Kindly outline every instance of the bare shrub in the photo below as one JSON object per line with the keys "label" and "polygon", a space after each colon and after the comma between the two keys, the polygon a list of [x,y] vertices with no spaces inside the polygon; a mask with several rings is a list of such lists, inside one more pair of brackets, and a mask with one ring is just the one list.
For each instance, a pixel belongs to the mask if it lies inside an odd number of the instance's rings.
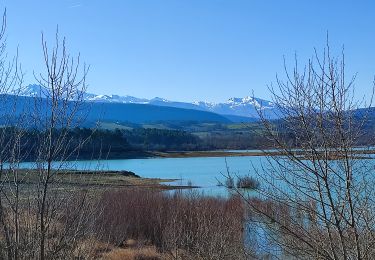
{"label": "bare shrub", "polygon": [[104,232],[103,238],[116,244],[120,245],[127,239],[136,239],[139,243],[156,245],[158,249],[176,258],[193,259],[240,259],[245,257],[243,237],[244,214],[241,201],[237,198],[226,199],[205,197],[192,192],[184,195],[178,192],[173,195],[169,195],[154,191],[127,190],[109,191],[103,195],[101,202],[106,207],[96,226]]}
{"label": "bare shrub", "polygon": [[226,177],[225,183],[225,187],[229,189],[231,189],[235,187],[235,184],[234,177],[230,176],[227,178]]}
{"label": "bare shrub", "polygon": [[260,185],[259,181],[256,179],[250,176],[239,176],[236,184],[237,188],[246,189],[258,189]]}

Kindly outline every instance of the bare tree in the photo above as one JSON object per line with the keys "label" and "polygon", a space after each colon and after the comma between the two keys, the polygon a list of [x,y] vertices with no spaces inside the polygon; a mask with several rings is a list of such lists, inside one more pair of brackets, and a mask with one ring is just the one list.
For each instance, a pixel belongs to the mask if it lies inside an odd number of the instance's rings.
{"label": "bare tree", "polygon": [[[58,191],[59,177],[57,170],[67,168],[66,162],[78,151],[82,144],[81,143],[72,147],[72,137],[69,137],[68,132],[71,128],[77,127],[81,124],[85,114],[84,94],[86,90],[86,77],[88,70],[87,66],[80,67],[80,57],[73,58],[68,54],[65,42],[65,38],[60,42],[57,31],[55,44],[50,51],[42,34],[42,43],[46,72],[38,75],[37,79],[39,84],[45,92],[40,98],[35,100],[35,126],[40,129],[37,151],[36,166],[39,177],[37,191],[37,225],[39,237],[39,258],[44,259],[53,257],[57,257],[59,249],[68,237],[60,237],[60,241],[47,242],[48,236],[54,231],[52,222],[58,222],[62,220],[63,215],[59,215],[59,209],[72,198]],[[74,237],[70,237],[70,243]]]}
{"label": "bare tree", "polygon": [[[22,88],[22,72],[19,65],[17,56],[8,63],[6,57],[4,36],[6,24],[6,14],[4,13],[0,36],[1,43],[0,48],[0,198],[0,259],[63,259],[72,258],[76,255],[79,243],[90,235],[88,227],[94,223],[91,214],[95,205],[90,199],[91,194],[77,188],[62,186],[61,179],[67,174],[64,170],[70,166],[67,160],[74,160],[82,146],[88,139],[77,140],[68,133],[70,129],[80,126],[88,112],[87,106],[83,101],[86,88],[86,78],[88,67],[80,64],[80,57],[72,58],[68,53],[66,48],[65,39],[60,40],[56,32],[56,44],[50,51],[42,34],[42,45],[45,68],[45,73],[38,74],[36,78],[42,92],[32,98],[24,98],[19,95]],[[31,159],[36,163],[28,169],[21,169],[20,164],[26,159]],[[33,140],[29,140],[29,132],[33,130]]]}
{"label": "bare tree", "polygon": [[[354,77],[348,79],[345,73],[345,62],[344,51],[339,57],[333,57],[328,43],[321,56],[316,50],[314,56],[301,71],[296,58],[295,66],[291,73],[285,66],[286,80],[278,78],[276,87],[270,87],[274,103],[278,106],[281,119],[276,121],[268,120],[261,109],[259,111],[265,135],[274,145],[278,152],[265,151],[267,158],[261,169],[255,169],[262,186],[259,192],[259,198],[246,198],[249,206],[251,219],[274,246],[272,254],[279,257],[284,256],[312,259],[373,259],[375,255],[374,245],[375,241],[374,232],[374,185],[373,166],[370,160],[365,157],[363,149],[355,148],[364,133],[364,127],[368,114],[359,112],[358,108],[366,107],[364,103],[355,101],[354,86]],[[371,98],[372,94],[366,95]]]}

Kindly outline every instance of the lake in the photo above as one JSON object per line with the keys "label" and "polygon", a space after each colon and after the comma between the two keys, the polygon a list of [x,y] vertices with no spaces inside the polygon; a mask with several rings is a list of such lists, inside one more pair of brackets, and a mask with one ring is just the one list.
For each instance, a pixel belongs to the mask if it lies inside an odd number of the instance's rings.
{"label": "lake", "polygon": [[[68,167],[79,170],[127,170],[135,173],[142,177],[150,178],[173,179],[179,179],[169,184],[187,185],[189,182],[194,186],[199,186],[201,191],[208,195],[226,195],[226,188],[217,186],[219,181],[223,182],[226,178],[222,175],[227,173],[226,164],[231,174],[240,176],[247,175],[255,176],[252,172],[253,166],[258,167],[263,162],[267,160],[262,156],[233,156],[228,158],[220,157],[205,157],[183,158],[160,158],[138,159],[105,160],[97,161],[80,161],[74,162]],[[26,168],[33,168],[33,163],[22,163],[21,167]]]}

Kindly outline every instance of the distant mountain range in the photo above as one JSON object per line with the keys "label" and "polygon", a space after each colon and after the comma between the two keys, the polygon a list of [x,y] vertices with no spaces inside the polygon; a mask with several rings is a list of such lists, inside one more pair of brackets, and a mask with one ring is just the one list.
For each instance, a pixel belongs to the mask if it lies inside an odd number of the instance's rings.
{"label": "distant mountain range", "polygon": [[[237,98],[231,98],[222,103],[218,103],[202,101],[192,102],[193,103],[186,102],[172,101],[158,97],[151,99],[139,98],[131,96],[107,95],[99,95],[91,93],[85,93],[84,98],[86,101],[96,103],[111,103],[134,104],[152,105],[155,106],[179,108],[196,110],[210,112],[225,116],[227,118],[233,121],[253,121],[258,118],[259,118],[257,110],[262,110],[267,117],[271,119],[275,119],[278,118],[277,114],[278,110],[276,105],[269,101],[258,98],[251,97]],[[18,95],[32,97],[39,96],[44,97],[48,95],[48,91],[40,86],[33,84],[25,87]]]}
{"label": "distant mountain range", "polygon": [[[199,123],[219,123],[226,124],[234,122],[228,118],[218,114],[206,111],[160,106],[156,106],[148,104],[118,103],[100,102],[85,102],[77,113],[77,120],[84,119],[80,126],[91,127],[98,123],[103,124],[110,124],[123,126],[128,125],[161,124],[166,123],[180,125]],[[22,116],[23,119],[32,119],[30,120],[24,120],[24,126],[40,127],[34,124],[33,118],[35,117],[35,105],[38,104],[38,115],[39,119],[49,115],[47,99],[42,98],[36,101],[34,97],[27,96],[3,95],[1,97],[0,125],[11,124],[16,123],[18,119]],[[9,111],[13,111],[11,117],[9,117]],[[18,104],[15,110],[14,104]]]}
{"label": "distant mountain range", "polygon": [[[276,114],[279,114],[277,106],[271,102],[264,100],[250,97],[242,98],[232,98],[225,102],[221,103],[199,102],[179,102],[166,100],[161,98],[147,99],[129,96],[107,95],[98,95],[84,92],[83,96],[86,101],[79,117],[86,118],[84,126],[90,127],[99,122],[109,128],[118,127],[139,127],[160,125],[160,127],[168,127],[172,129],[183,129],[200,125],[212,126],[219,125],[223,125],[242,122],[254,122],[259,120],[256,110],[260,108],[269,119],[279,119]],[[19,116],[33,118],[35,110],[35,103],[39,106],[38,116],[49,115],[47,100],[42,98],[50,95],[47,90],[37,85],[29,85],[20,92],[0,95],[1,101],[0,118],[5,120],[0,122],[0,126],[16,120]],[[367,109],[366,108],[354,110],[354,118],[361,118],[366,117],[367,123],[363,127],[368,132],[373,132],[375,128],[375,107]],[[9,111],[12,111],[13,118],[7,121],[1,115],[8,115]],[[41,97],[40,104],[36,103],[35,97]],[[199,127],[194,130],[199,131]],[[277,124],[278,120],[273,121]],[[13,106],[17,103],[17,107]]]}

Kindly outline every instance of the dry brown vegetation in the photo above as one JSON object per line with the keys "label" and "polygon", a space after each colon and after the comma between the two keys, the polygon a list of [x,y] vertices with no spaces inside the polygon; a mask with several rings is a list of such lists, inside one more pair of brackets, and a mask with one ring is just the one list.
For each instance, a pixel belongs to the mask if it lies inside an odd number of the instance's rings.
{"label": "dry brown vegetation", "polygon": [[177,259],[240,259],[245,258],[246,254],[244,247],[243,231],[244,227],[244,211],[241,201],[237,198],[224,199],[204,197],[192,192],[184,194],[178,192],[172,195],[153,191],[135,190],[123,190],[119,191],[109,191],[103,194],[100,204],[105,206],[105,210],[98,219],[95,226],[99,228],[98,232],[103,240],[115,245],[122,245],[127,239],[135,239],[140,244],[156,246],[159,251]]}
{"label": "dry brown vegetation", "polygon": [[[121,171],[112,171],[98,170],[94,171],[88,170],[82,171],[63,169],[59,170],[53,170],[54,176],[54,181],[58,183],[60,189],[70,190],[81,189],[86,189],[93,190],[113,188],[113,189],[126,188],[135,188],[135,187],[147,189],[166,189],[187,188],[183,186],[171,185],[167,185],[168,182],[176,181],[176,179],[143,178],[142,178],[131,172]],[[34,169],[17,169],[17,173],[20,180],[19,183],[26,188],[36,184],[37,184],[39,180],[38,171]],[[13,171],[5,169],[1,172],[5,175],[11,175]]]}
{"label": "dry brown vegetation", "polygon": [[[47,232],[45,234],[45,247],[46,259],[160,259],[248,259],[249,255],[244,245],[244,232],[245,217],[243,205],[240,199],[235,197],[227,199],[205,197],[193,192],[168,194],[159,190],[151,190],[128,188],[124,189],[90,192],[85,189],[73,192],[65,190],[50,191],[58,196],[59,208],[54,209],[53,215],[49,215]],[[17,243],[18,259],[38,259],[38,253],[35,249],[38,235],[38,220],[37,209],[26,203],[33,198],[25,198],[24,203],[20,203],[17,226],[14,223],[12,211],[3,212],[3,228],[0,232],[2,236],[0,247],[1,258],[15,259],[7,256],[6,246],[7,236],[15,234],[17,228],[18,239]]]}
{"label": "dry brown vegetation", "polygon": [[104,254],[102,257],[103,260],[156,260],[167,259],[167,256],[164,256],[160,253],[158,253],[155,247],[143,247],[138,249],[130,248],[125,248],[127,249],[120,248],[113,250],[108,253]]}

